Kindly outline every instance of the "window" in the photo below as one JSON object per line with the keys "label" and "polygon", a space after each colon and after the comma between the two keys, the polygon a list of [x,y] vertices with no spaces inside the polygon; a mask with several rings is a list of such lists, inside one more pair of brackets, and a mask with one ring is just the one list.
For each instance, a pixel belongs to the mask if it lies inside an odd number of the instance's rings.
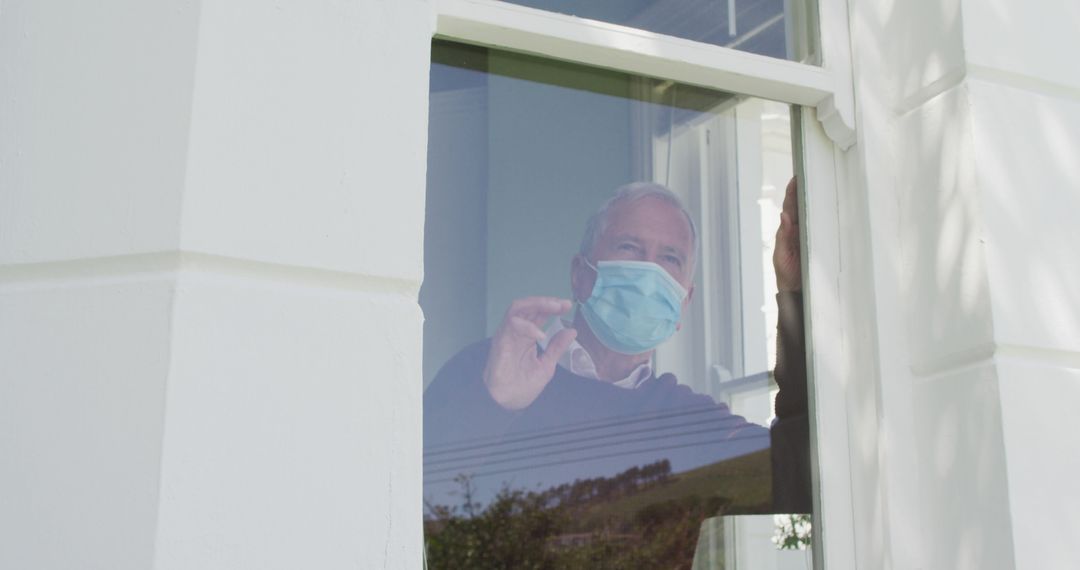
{"label": "window", "polygon": [[[815,523],[830,529],[825,549],[815,547],[815,568],[826,562],[829,568],[853,568],[855,556],[848,476],[853,467],[847,447],[848,417],[842,348],[827,340],[841,336],[847,324],[836,313],[842,302],[836,276],[840,273],[836,254],[840,232],[836,217],[837,183],[842,178],[835,170],[839,151],[854,143],[854,135],[845,3],[830,0],[819,0],[817,9],[807,11],[811,17],[820,12],[821,40],[807,61],[820,62],[820,68],[639,31],[622,26],[567,16],[489,0],[437,0],[437,36],[560,60],[564,60],[637,75],[795,104],[792,125],[799,128],[794,155],[803,159],[804,216],[817,223],[802,226],[806,254],[807,294],[808,344],[817,340],[811,370],[814,400],[815,465],[824,465],[828,474],[815,482],[815,503],[825,506],[815,512]],[[473,282],[476,287],[486,286],[486,282]]]}
{"label": "window", "polygon": [[[719,539],[698,536],[724,530],[701,522],[720,514],[773,513],[770,376],[775,356],[776,291],[771,244],[792,165],[788,105],[671,82],[439,40],[432,51],[425,275],[420,301],[425,313],[425,494],[429,556],[435,566],[508,565],[523,556],[573,568],[585,563],[640,567],[720,559]],[[589,357],[598,345],[627,353],[599,335],[586,307],[596,284],[579,289],[578,281],[593,279],[612,260],[651,261],[681,282],[679,331],[638,352],[646,356],[614,374]],[[512,302],[532,295],[581,301],[574,312],[542,314],[534,323],[548,330],[543,347],[561,326],[596,335],[568,349],[546,387],[523,407],[501,407],[480,376],[493,365]],[[617,203],[592,242],[582,243],[591,216],[628,182],[652,192],[646,182],[672,188],[688,215],[648,194]],[[768,534],[757,546],[775,552]],[[532,358],[543,354],[526,338]],[[685,229],[685,236],[666,232],[674,226]]]}
{"label": "window", "polygon": [[810,61],[815,54],[811,43],[813,39],[808,32],[814,4],[803,0],[622,0],[614,2],[598,2],[594,0],[506,0],[511,3],[624,26],[773,57],[799,61]]}

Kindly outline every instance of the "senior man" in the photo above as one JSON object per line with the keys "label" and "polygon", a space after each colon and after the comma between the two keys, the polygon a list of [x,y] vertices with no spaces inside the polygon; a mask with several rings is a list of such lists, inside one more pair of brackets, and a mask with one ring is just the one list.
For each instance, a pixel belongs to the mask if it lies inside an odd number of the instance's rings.
{"label": "senior man", "polygon": [[[778,362],[775,376],[781,390],[776,402],[777,419],[771,430],[748,422],[705,395],[697,394],[668,374],[657,375],[652,365],[655,349],[681,327],[681,315],[694,297],[693,277],[698,238],[692,220],[675,193],[651,182],[622,186],[589,220],[579,253],[570,260],[571,299],[528,297],[513,301],[493,338],[467,347],[445,364],[424,394],[425,495],[435,495],[458,475],[467,475],[474,498],[489,497],[505,486],[536,490],[596,477],[611,477],[635,467],[660,464],[675,473],[771,448],[774,511],[809,512],[809,454],[795,180],[787,188],[773,260],[779,289]],[[557,318],[545,332],[543,325],[576,307],[570,322]]]}

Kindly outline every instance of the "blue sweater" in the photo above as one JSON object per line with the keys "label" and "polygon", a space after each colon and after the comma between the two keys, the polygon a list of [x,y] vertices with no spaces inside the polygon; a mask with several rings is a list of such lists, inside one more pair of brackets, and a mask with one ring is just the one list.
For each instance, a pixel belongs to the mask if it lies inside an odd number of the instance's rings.
{"label": "blue sweater", "polygon": [[[491,342],[487,340],[468,346],[444,365],[424,394],[424,498],[433,504],[459,504],[461,485],[453,479],[462,473],[470,476],[474,500],[486,502],[503,488],[540,490],[579,479],[613,476],[630,468],[667,460],[675,473],[770,448],[770,430],[731,413],[727,406],[678,383],[671,373],[651,378],[632,390],[575,375],[561,366],[537,399],[524,410],[512,411],[500,407],[490,396],[481,379]],[[780,362],[776,371],[782,394],[777,399],[778,420],[773,424],[773,458],[775,507],[778,512],[809,512],[809,451],[806,427],[805,353],[802,340],[801,297],[790,294],[780,297]]]}

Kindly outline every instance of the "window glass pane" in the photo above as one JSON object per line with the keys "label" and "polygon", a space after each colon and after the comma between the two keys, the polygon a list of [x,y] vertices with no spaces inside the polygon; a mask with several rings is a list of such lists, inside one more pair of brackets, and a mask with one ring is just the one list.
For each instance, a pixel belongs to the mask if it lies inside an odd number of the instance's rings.
{"label": "window glass pane", "polygon": [[799,292],[778,292],[772,257],[777,226],[792,168],[790,119],[787,105],[658,80],[436,40],[432,53],[424,280],[419,299],[424,312],[424,488],[427,555],[433,568],[518,567],[527,559],[558,567],[720,567],[727,543],[744,535],[768,556],[776,557],[771,516],[741,519],[739,525],[718,517],[808,510],[809,492],[804,353]]}
{"label": "window glass pane", "polygon": [[817,4],[811,0],[505,0],[510,3],[611,23],[783,59],[815,63],[814,10]]}

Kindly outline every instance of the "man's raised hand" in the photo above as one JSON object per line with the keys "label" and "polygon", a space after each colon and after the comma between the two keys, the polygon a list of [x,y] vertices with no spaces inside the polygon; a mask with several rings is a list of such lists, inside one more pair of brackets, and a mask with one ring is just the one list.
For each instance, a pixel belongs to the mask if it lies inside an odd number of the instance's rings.
{"label": "man's raised hand", "polygon": [[779,291],[800,291],[802,286],[798,205],[796,180],[794,176],[787,185],[782,209],[780,225],[776,234],[773,257],[773,261],[777,284]]}
{"label": "man's raised hand", "polygon": [[541,328],[550,317],[566,313],[573,306],[569,300],[550,297],[531,297],[513,301],[493,338],[482,380],[493,399],[503,408],[515,410],[527,407],[537,398],[553,377],[557,363],[577,335],[574,329],[564,329],[554,336],[541,355],[536,344],[545,338],[545,334]]}

